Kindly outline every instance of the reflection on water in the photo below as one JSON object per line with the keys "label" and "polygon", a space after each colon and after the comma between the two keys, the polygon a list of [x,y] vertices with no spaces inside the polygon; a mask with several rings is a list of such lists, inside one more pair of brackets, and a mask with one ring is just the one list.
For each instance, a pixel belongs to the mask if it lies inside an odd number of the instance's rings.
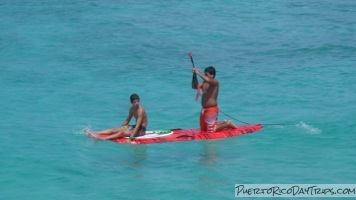
{"label": "reflection on water", "polygon": [[198,171],[198,177],[197,175],[198,182],[197,189],[207,194],[213,195],[217,195],[215,188],[219,188],[223,185],[227,185],[228,183],[227,179],[223,174],[223,170],[220,169],[219,162],[219,154],[218,156],[219,143],[213,142],[203,142],[199,160],[198,161],[200,168]]}
{"label": "reflection on water", "polygon": [[143,163],[147,158],[147,146],[145,145],[129,145],[130,147],[130,157],[129,161],[130,167],[134,169],[138,169],[142,167]]}
{"label": "reflection on water", "polygon": [[204,165],[216,165],[218,155],[217,150],[217,144],[212,143],[208,142],[203,142],[202,145],[202,150],[200,154],[201,156],[199,160],[199,164],[200,163]]}

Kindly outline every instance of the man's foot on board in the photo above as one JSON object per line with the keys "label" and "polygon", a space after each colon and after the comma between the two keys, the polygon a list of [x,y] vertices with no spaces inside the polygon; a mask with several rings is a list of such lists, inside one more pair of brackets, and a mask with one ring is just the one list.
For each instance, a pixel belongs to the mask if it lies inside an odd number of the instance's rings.
{"label": "man's foot on board", "polygon": [[233,124],[234,123],[230,120],[224,120],[229,126],[231,128],[237,128],[237,126]]}

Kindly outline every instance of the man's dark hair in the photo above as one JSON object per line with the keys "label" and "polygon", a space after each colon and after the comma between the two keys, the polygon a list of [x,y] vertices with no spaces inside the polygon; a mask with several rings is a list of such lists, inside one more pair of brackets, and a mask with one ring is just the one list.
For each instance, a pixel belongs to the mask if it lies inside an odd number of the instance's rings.
{"label": "man's dark hair", "polygon": [[205,74],[207,72],[212,75],[213,75],[214,79],[215,78],[216,72],[215,68],[212,66],[207,67],[205,70]]}
{"label": "man's dark hair", "polygon": [[134,93],[134,95],[133,93],[130,97],[131,104],[134,100],[140,100],[139,96],[138,95]]}

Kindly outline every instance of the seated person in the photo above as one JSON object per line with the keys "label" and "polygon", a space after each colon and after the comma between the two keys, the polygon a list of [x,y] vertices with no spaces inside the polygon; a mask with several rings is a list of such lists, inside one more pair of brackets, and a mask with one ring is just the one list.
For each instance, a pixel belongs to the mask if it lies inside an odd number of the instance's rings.
{"label": "seated person", "polygon": [[[140,99],[138,95],[137,94],[133,94],[130,96],[130,100],[132,105],[129,111],[128,117],[126,119],[122,124],[123,125],[119,128],[114,128],[97,132],[96,133],[96,134],[101,135],[109,135],[105,137],[96,137],[96,139],[109,140],[117,139],[120,138],[125,137],[129,137],[128,142],[132,141],[134,137],[137,137],[145,135],[146,130],[148,123],[148,119],[145,108],[141,105],[140,104]],[[130,121],[133,116],[135,117],[136,121],[136,125],[130,126],[132,125],[128,125]]]}

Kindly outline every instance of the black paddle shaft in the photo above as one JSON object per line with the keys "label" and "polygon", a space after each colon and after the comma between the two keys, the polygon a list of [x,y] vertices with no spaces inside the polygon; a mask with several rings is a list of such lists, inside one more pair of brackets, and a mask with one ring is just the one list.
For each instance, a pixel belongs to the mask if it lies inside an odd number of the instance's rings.
{"label": "black paddle shaft", "polygon": [[[196,86],[197,85],[198,85],[197,75],[194,71],[193,75],[192,80]],[[192,56],[192,52],[189,53],[189,54],[191,61],[191,62],[193,66],[194,69],[195,67],[194,61]]]}

